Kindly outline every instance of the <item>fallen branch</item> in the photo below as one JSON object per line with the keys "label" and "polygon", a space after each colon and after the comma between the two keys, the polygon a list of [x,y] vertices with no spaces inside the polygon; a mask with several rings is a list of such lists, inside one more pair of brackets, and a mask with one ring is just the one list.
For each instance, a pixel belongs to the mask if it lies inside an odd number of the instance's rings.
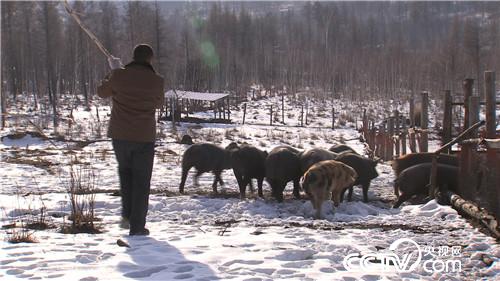
{"label": "fallen branch", "polygon": [[450,191],[445,192],[447,193],[442,194],[449,202],[454,208],[460,212],[464,213],[471,217],[480,221],[491,233],[495,238],[500,239],[500,231],[498,222],[494,216],[490,214],[487,210],[478,207],[474,202],[468,201],[464,199],[458,195]]}

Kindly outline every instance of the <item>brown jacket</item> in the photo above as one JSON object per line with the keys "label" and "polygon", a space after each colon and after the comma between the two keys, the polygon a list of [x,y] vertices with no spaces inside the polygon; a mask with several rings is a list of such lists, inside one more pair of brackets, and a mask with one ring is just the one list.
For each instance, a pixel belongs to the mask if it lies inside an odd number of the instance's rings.
{"label": "brown jacket", "polygon": [[140,142],[154,142],[156,135],[156,128],[155,109],[161,108],[164,102],[164,81],[162,77],[158,75],[150,65],[137,63],[133,62],[120,69],[113,70],[97,89],[98,96],[103,97],[112,97],[112,105],[111,118],[109,122],[108,137],[115,139]]}

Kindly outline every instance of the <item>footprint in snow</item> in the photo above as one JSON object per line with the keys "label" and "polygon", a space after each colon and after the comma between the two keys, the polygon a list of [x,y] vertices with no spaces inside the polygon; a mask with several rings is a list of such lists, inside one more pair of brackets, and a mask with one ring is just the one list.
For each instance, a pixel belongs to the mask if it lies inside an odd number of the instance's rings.
{"label": "footprint in snow", "polygon": [[96,281],[99,279],[96,277],[86,277],[79,279],[79,281]]}
{"label": "footprint in snow", "polygon": [[287,268],[306,268],[311,267],[312,264],[314,264],[314,261],[310,260],[307,260],[303,261],[299,261],[289,262],[282,265],[282,267]]}
{"label": "footprint in snow", "polygon": [[195,276],[192,274],[188,273],[185,273],[181,274],[174,276],[174,280],[175,279],[179,280],[192,278]]}
{"label": "footprint in snow", "polygon": [[255,272],[268,275],[271,275],[277,270],[273,268],[257,268],[252,270],[254,272]]}
{"label": "footprint in snow", "polygon": [[25,256],[32,255],[35,253],[31,251],[29,251],[27,252],[12,253],[8,254],[8,255],[12,257]]}
{"label": "footprint in snow", "polygon": [[297,273],[297,271],[289,269],[280,269],[275,272],[276,275],[291,275]]}
{"label": "footprint in snow", "polygon": [[325,267],[318,269],[323,273],[333,273],[337,271],[333,268]]}
{"label": "footprint in snow", "polygon": [[47,278],[52,278],[50,279],[54,278],[58,278],[64,276],[64,274],[51,274],[53,275],[48,275]]}
{"label": "footprint in snow", "polygon": [[294,261],[307,260],[312,259],[313,255],[317,253],[316,251],[308,249],[304,249],[306,250],[286,250],[282,253],[274,257],[273,258],[277,260],[284,261]]}
{"label": "footprint in snow", "polygon": [[250,265],[258,265],[263,263],[265,261],[257,260],[232,260],[234,261],[230,261],[223,264],[222,266],[226,266],[227,267],[237,263],[241,264]]}
{"label": "footprint in snow", "polygon": [[84,264],[88,264],[96,261],[97,260],[97,256],[95,255],[77,255],[76,258],[76,262]]}
{"label": "footprint in snow", "polygon": [[106,260],[116,255],[117,254],[109,253],[104,253],[98,256],[99,261],[100,260]]}
{"label": "footprint in snow", "polygon": [[10,269],[6,271],[6,274],[11,275],[18,275],[24,273],[24,270],[20,269]]}
{"label": "footprint in snow", "polygon": [[188,272],[193,270],[195,268],[191,265],[183,265],[185,266],[181,266],[173,270],[173,272],[178,273],[183,273]]}
{"label": "footprint in snow", "polygon": [[124,274],[125,277],[134,278],[142,278],[149,277],[154,274],[164,270],[167,269],[167,266],[155,266],[157,267],[152,267],[145,270],[128,272],[129,273]]}
{"label": "footprint in snow", "polygon": [[7,259],[9,260],[4,260],[0,261],[0,265],[6,265],[11,263],[17,261],[16,259]]}
{"label": "footprint in snow", "polygon": [[22,257],[24,258],[19,258],[18,261],[33,261],[39,259],[38,257]]}
{"label": "footprint in snow", "polygon": [[195,255],[203,254],[205,252],[197,250],[196,250],[192,250],[188,253]]}

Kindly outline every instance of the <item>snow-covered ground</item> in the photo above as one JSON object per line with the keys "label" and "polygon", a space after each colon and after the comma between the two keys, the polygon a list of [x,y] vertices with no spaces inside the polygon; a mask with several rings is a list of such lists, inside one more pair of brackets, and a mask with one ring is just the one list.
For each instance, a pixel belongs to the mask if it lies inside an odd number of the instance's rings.
{"label": "snow-covered ground", "polygon": [[[287,99],[286,126],[261,126],[269,122],[269,105],[280,109],[281,99],[277,97],[248,103],[246,125],[184,124],[172,135],[169,123],[161,125],[153,175],[147,227],[152,231],[150,237],[127,237],[127,231],[119,228],[120,198],[109,194],[118,188],[116,165],[110,141],[100,141],[86,145],[65,141],[45,141],[29,135],[15,140],[4,138],[0,146],[0,208],[1,225],[5,225],[33,214],[38,216],[41,206],[45,206],[49,221],[58,226],[66,223],[70,208],[65,188],[70,164],[91,168],[98,176],[96,188],[106,191],[96,195],[95,213],[104,232],[100,234],[60,234],[57,228],[33,232],[38,243],[11,244],[5,241],[12,229],[0,230],[0,280],[20,279],[101,280],[126,279],[171,280],[175,279],[196,280],[232,279],[237,280],[401,280],[500,280],[500,247],[495,240],[475,229],[452,208],[439,205],[433,201],[420,205],[405,204],[401,209],[391,209],[393,173],[388,163],[378,164],[379,177],[372,182],[368,203],[361,202],[360,188],[355,188],[354,202],[343,202],[335,211],[330,201],[323,205],[324,220],[314,220],[310,201],[292,199],[290,183],[287,188],[285,202],[280,204],[271,199],[268,184],[264,184],[265,200],[251,194],[244,202],[238,199],[236,180],[230,170],[223,173],[225,184],[218,196],[211,194],[212,175],[204,174],[200,179],[200,188],[193,187],[190,176],[186,187],[187,195],[178,195],[181,156],[187,145],[176,144],[175,140],[185,133],[192,135],[195,142],[210,141],[224,146],[233,141],[246,142],[269,151],[274,146],[285,143],[304,149],[315,147],[327,148],[334,143],[344,142],[362,153],[363,145],[358,141],[354,121],[360,122],[362,107],[374,108],[373,115],[380,106],[335,100],[335,111],[347,121],[331,131],[331,104],[327,102],[310,102],[310,127],[297,127],[300,110]],[[343,262],[349,254],[369,255],[386,253],[393,242],[401,238],[411,239],[419,245],[423,256],[419,266],[409,272],[397,272],[393,262],[387,272],[378,266],[380,261],[368,262],[369,268],[347,270]],[[95,108],[90,112],[74,110],[70,128],[61,128],[60,133],[76,139],[103,140],[108,109],[102,105],[98,123]],[[460,269],[441,272],[440,263],[457,260],[460,265]],[[234,121],[242,121],[242,111],[233,109],[231,116]],[[436,261],[434,270],[428,270],[422,265],[427,261]],[[404,245],[396,251],[402,257],[411,245]],[[128,242],[131,248],[117,246],[118,238]],[[13,133],[8,127],[0,136]],[[198,113],[197,116],[211,116],[212,113]],[[394,108],[388,106],[383,109],[389,112]]]}

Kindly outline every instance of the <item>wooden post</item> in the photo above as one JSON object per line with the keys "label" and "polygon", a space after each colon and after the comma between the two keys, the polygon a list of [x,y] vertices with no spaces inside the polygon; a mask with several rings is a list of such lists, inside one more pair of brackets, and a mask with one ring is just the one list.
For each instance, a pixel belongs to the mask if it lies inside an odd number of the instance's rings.
{"label": "wooden post", "polygon": [[387,129],[386,146],[386,157],[385,155],[386,160],[392,160],[393,156],[394,147],[393,143],[394,131],[394,121],[393,117],[389,117],[387,124]]}
{"label": "wooden post", "polygon": [[396,139],[394,143],[395,145],[395,152],[396,156],[400,157],[400,119],[399,112],[400,111],[396,110],[394,112],[394,118],[395,122],[394,124],[394,128]]}
{"label": "wooden post", "polygon": [[303,126],[303,119],[304,111],[304,107],[302,104],[301,109],[300,122],[302,128]]}
{"label": "wooden post", "polygon": [[165,98],[165,117],[166,119],[168,115],[169,101],[168,103],[169,98]]}
{"label": "wooden post", "polygon": [[217,115],[216,104],[215,102],[212,102],[213,106],[214,115],[214,119],[217,119]]}
{"label": "wooden post", "polygon": [[271,104],[270,109],[270,123],[271,127],[272,125],[273,119],[272,121],[273,113],[273,107]]}
{"label": "wooden post", "polygon": [[402,127],[402,132],[403,132],[401,136],[402,156],[403,155],[407,154],[406,140],[407,132],[406,124],[406,120],[403,120]]}
{"label": "wooden post", "polygon": [[411,130],[409,134],[409,144],[411,153],[415,153],[417,152],[416,147],[415,131],[413,130]]}
{"label": "wooden post", "polygon": [[421,135],[420,152],[427,152],[428,150],[428,117],[429,99],[428,92],[422,92],[422,103],[421,122],[421,126],[422,130]]}
{"label": "wooden post", "polygon": [[[362,124],[363,128],[363,131],[365,139],[368,139],[367,134],[368,136],[368,121],[366,113],[366,107],[363,111],[363,121],[362,119],[363,125]],[[333,104],[332,107],[333,109]]]}
{"label": "wooden post", "polygon": [[244,103],[243,112],[243,119],[242,123],[243,125],[245,124],[245,120],[246,114],[247,103]]}
{"label": "wooden post", "polygon": [[[469,109],[469,113],[468,120],[469,124],[466,126],[469,127],[478,122],[479,122],[480,101],[480,96],[470,96],[469,99],[468,105]],[[471,137],[476,137],[478,132],[474,132],[474,135],[469,136]]]}
{"label": "wooden post", "polygon": [[230,106],[230,100],[231,99],[227,98],[227,106],[228,106],[227,108],[228,120],[230,120],[230,113],[231,115]]}
{"label": "wooden post", "polygon": [[222,100],[222,106],[223,118],[225,121],[226,117],[226,104],[223,98]]}
{"label": "wooden post", "polygon": [[171,110],[172,124],[172,128],[176,127],[175,126],[175,110],[176,102],[175,98],[172,98],[171,101]]}
{"label": "wooden post", "polygon": [[485,83],[484,84],[485,89],[486,105],[485,112],[486,110],[486,137],[491,139],[496,138],[496,102],[495,79],[495,71],[485,71],[484,76]]}
{"label": "wooden post", "polygon": [[305,123],[307,127],[308,124],[308,101],[306,98],[306,102],[305,117]]}
{"label": "wooden post", "polygon": [[464,126],[463,130],[467,129],[470,125],[469,119],[469,97],[472,96],[473,90],[473,84],[474,80],[470,78],[468,78],[463,81],[464,102]]}
{"label": "wooden post", "polygon": [[409,111],[410,123],[410,127],[414,127],[415,125],[414,114],[415,106],[415,102],[413,97],[411,97],[409,101]]}
{"label": "wooden post", "polygon": [[285,120],[284,107],[284,95],[283,93],[281,98],[282,108],[282,123],[285,124]]}
{"label": "wooden post", "polygon": [[376,128],[373,120],[371,124],[370,135],[370,149],[375,152],[376,144]]}
{"label": "wooden post", "polygon": [[334,130],[335,122],[335,109],[332,104],[332,130]]}
{"label": "wooden post", "polygon": [[182,112],[184,109],[184,99],[181,99],[181,106],[179,112],[180,118],[182,118]]}
{"label": "wooden post", "polygon": [[386,135],[385,124],[382,124],[380,128],[380,138],[379,147],[380,145],[379,157],[383,159],[384,160],[389,160],[386,158]]}
{"label": "wooden post", "polygon": [[445,90],[444,107],[443,129],[443,133],[442,144],[446,144],[447,143],[451,140],[452,136],[452,100],[451,91],[449,90]]}

